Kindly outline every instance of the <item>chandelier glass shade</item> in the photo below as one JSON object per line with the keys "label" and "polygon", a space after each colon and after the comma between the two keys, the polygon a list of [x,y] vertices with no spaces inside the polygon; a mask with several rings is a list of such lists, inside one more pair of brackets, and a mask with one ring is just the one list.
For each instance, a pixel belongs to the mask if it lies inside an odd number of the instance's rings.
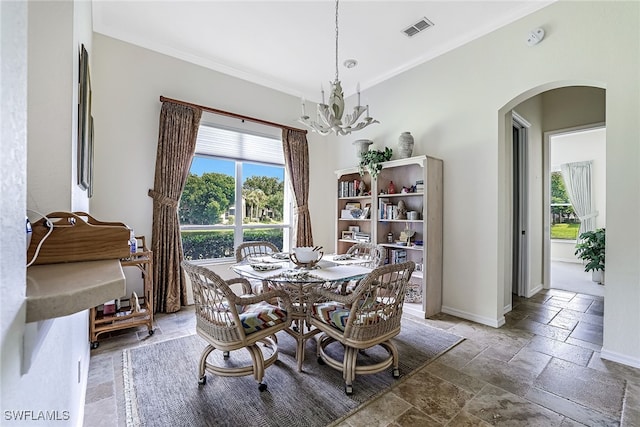
{"label": "chandelier glass shade", "polygon": [[344,95],[341,83],[339,79],[338,64],[338,42],[339,38],[338,15],[338,7],[339,1],[336,0],[335,19],[335,79],[330,85],[330,92],[328,103],[325,103],[325,96],[324,89],[321,87],[322,103],[318,104],[315,120],[306,114],[306,108],[304,100],[302,102],[302,114],[298,121],[302,123],[321,135],[326,135],[333,132],[337,135],[347,135],[354,131],[362,129],[373,123],[380,123],[369,116],[369,106],[360,106],[360,94],[359,83],[357,90],[357,105],[350,114],[344,114],[345,110]]}

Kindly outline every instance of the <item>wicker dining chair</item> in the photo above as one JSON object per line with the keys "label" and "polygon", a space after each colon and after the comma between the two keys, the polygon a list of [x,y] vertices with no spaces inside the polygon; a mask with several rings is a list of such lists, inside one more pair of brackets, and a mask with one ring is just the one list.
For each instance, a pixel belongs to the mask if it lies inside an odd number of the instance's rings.
{"label": "wicker dining chair", "polygon": [[236,262],[240,262],[244,261],[247,257],[252,256],[268,255],[270,254],[279,252],[279,250],[273,243],[266,241],[249,241],[241,243],[236,249],[235,252]]}
{"label": "wicker dining chair", "polygon": [[[245,261],[248,257],[257,256],[268,255],[279,252],[278,248],[273,243],[266,241],[249,241],[239,244],[235,251],[236,262],[239,263]],[[254,280],[250,281],[252,288],[254,294],[259,294],[269,289],[268,283],[264,281]]]}
{"label": "wicker dining chair", "polygon": [[[399,378],[399,357],[397,349],[391,339],[400,332],[403,302],[408,281],[415,267],[413,260],[404,263],[392,264],[378,267],[360,281],[353,292],[348,295],[340,295],[331,290],[319,288],[312,290],[312,303],[309,312],[309,322],[322,332],[317,341],[317,349],[318,361],[343,372],[346,395],[353,394],[353,383],[356,375],[378,373],[392,366],[394,378]],[[388,356],[378,363],[358,365],[358,352],[381,344]],[[344,346],[343,357],[340,361],[329,354],[326,347],[337,341]]]}
{"label": "wicker dining chair", "polygon": [[[362,261],[362,265],[372,268],[372,269],[383,265],[386,257],[386,250],[384,246],[373,243],[367,243],[361,242],[353,245],[348,249],[346,254]],[[342,283],[340,289],[340,293],[344,295],[353,291],[358,282],[353,280]]]}
{"label": "wicker dining chair", "polygon": [[363,265],[374,268],[384,265],[386,249],[382,246],[374,243],[357,243],[348,248],[347,254],[359,259],[362,259]]}
{"label": "wicker dining chair", "polygon": [[[202,352],[199,364],[199,383],[203,386],[206,382],[206,372],[221,376],[243,376],[252,374],[258,383],[260,392],[266,390],[268,386],[263,381],[264,371],[278,359],[278,348],[275,333],[290,326],[293,312],[290,298],[284,291],[274,290],[258,295],[252,295],[249,282],[243,278],[224,280],[214,272],[206,268],[183,261],[182,266],[190,279],[194,296],[197,334],[209,343]],[[230,367],[215,365],[206,361],[208,357],[214,350],[222,351],[224,359],[229,358],[232,351],[246,349],[251,357],[253,364],[241,367]],[[242,285],[243,295],[236,295],[229,286],[238,284]],[[266,353],[257,346],[258,342],[269,348],[271,353],[267,358]],[[275,306],[268,303],[271,298],[277,298],[282,306]]]}

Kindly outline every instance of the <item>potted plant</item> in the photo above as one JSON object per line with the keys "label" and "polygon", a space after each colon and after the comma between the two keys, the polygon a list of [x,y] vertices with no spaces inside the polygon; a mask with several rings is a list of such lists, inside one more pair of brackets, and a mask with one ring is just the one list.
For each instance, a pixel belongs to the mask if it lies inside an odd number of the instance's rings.
{"label": "potted plant", "polygon": [[364,175],[365,170],[369,172],[374,180],[377,179],[378,174],[382,169],[382,163],[391,159],[392,151],[389,147],[385,147],[384,151],[376,150],[370,150],[363,153],[359,165],[359,171],[360,175]]}
{"label": "potted plant", "polygon": [[589,231],[585,232],[580,235],[580,243],[577,244],[575,254],[579,259],[586,261],[585,268],[586,272],[592,271],[592,280],[602,284],[604,283],[605,257],[605,229],[601,228],[593,231]]}

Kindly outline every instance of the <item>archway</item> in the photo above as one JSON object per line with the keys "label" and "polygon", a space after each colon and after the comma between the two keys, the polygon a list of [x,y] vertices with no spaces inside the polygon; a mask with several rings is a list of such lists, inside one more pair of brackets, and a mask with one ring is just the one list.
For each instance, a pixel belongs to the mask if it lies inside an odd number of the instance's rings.
{"label": "archway", "polygon": [[544,263],[549,257],[549,250],[545,243],[548,220],[544,212],[544,198],[549,179],[545,179],[549,166],[544,141],[545,132],[605,122],[605,94],[604,85],[593,82],[575,82],[563,81],[541,85],[524,92],[510,101],[498,111],[499,127],[498,178],[499,201],[498,212],[499,233],[498,250],[498,306],[505,314],[511,310],[512,298],[512,274],[514,266],[512,242],[513,238],[513,182],[512,123],[514,111],[532,124],[529,134],[530,144],[528,166],[529,193],[528,214],[529,218],[527,259],[528,273],[525,284],[526,296],[530,297],[549,284],[549,275]]}

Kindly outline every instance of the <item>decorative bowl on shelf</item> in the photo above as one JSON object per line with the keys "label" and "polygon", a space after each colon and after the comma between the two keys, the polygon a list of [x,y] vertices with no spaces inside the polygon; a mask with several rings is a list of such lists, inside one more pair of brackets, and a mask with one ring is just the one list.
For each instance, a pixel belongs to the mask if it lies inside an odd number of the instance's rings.
{"label": "decorative bowl on shelf", "polygon": [[362,209],[356,208],[350,210],[350,213],[352,217],[357,219],[361,217],[363,212]]}

